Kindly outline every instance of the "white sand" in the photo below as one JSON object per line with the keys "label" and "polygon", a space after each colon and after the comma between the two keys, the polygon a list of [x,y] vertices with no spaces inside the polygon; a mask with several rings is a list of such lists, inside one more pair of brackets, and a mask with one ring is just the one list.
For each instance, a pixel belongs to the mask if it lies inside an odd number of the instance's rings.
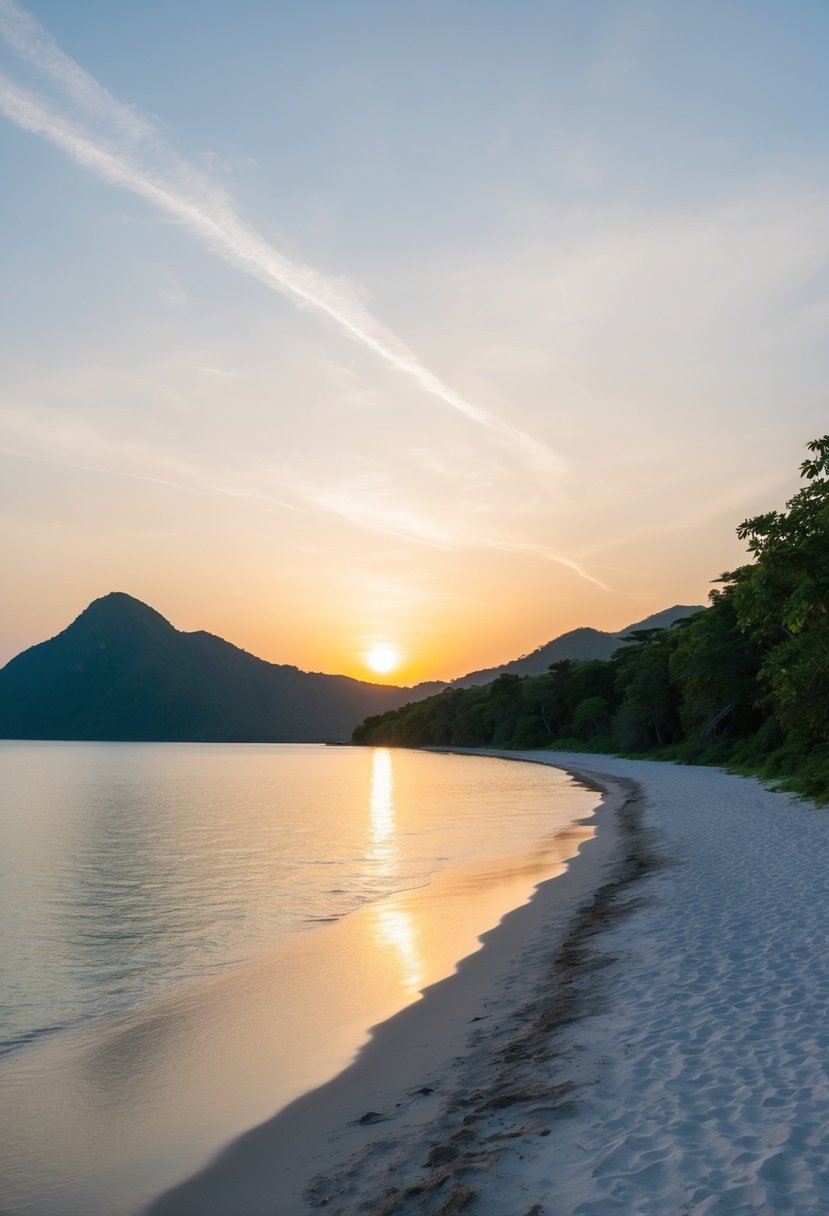
{"label": "white sand", "polygon": [[758,783],[707,770],[585,756],[579,766],[636,779],[647,794],[646,820],[657,830],[659,848],[677,863],[642,884],[651,901],[602,938],[600,948],[618,957],[605,974],[610,1005],[575,1028],[567,1071],[580,1082],[576,1118],[558,1124],[542,1150],[504,1159],[483,1212],[517,1211],[509,1193],[523,1192],[546,1211],[592,1216],[616,1211],[664,1216],[668,1213],[824,1213],[829,1211],[829,963],[825,946],[829,921],[829,814],[763,789]]}
{"label": "white sand", "polygon": [[480,1213],[484,1216],[675,1216],[707,1213],[812,1214],[829,1212],[829,974],[824,941],[829,921],[829,815],[716,770],[550,753],[524,754],[599,778],[615,793],[633,781],[645,799],[629,803],[619,816],[600,811],[600,829],[564,875],[545,885],[531,904],[512,913],[452,978],[430,989],[424,1000],[382,1026],[351,1069],[236,1143],[204,1174],[168,1196],[152,1211],[169,1216],[292,1216],[297,1213]]}

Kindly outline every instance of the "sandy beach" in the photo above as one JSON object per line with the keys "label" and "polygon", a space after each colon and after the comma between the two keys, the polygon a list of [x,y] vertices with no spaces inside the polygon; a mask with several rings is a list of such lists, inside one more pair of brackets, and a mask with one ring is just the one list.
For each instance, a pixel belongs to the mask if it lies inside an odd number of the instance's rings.
{"label": "sandy beach", "polygon": [[483,1213],[487,1216],[598,1216],[607,1213],[816,1213],[829,1210],[829,976],[824,947],[829,899],[825,862],[829,815],[751,781],[712,770],[594,756],[530,752],[520,758],[558,765],[597,783],[606,791],[596,832],[561,876],[541,886],[532,902],[510,913],[454,975],[429,989],[421,1001],[380,1026],[349,1069],[229,1146],[205,1171],[154,1203],[151,1216],[291,1216],[302,1213]]}
{"label": "sandy beach", "polygon": [[[126,820],[138,830],[130,850],[117,830],[112,845],[129,859],[120,868],[107,865],[106,831],[85,806],[96,795],[83,784],[63,816],[54,797],[32,804],[31,836],[37,839],[37,812],[75,824],[51,852],[57,858],[70,857],[78,835],[90,842],[95,863],[55,885],[68,910],[48,941],[58,945],[33,957],[31,1001],[38,1014],[36,979],[57,982],[55,956],[81,976],[102,987],[102,959],[145,962],[141,942],[160,963],[176,963],[182,933],[206,924],[207,940],[175,980],[169,972],[154,992],[145,968],[138,978],[146,997],[106,1010],[106,990],[101,992],[101,1015],[66,1025],[0,1057],[0,1212],[32,1216],[136,1216],[160,1195],[206,1167],[225,1146],[346,1070],[376,1027],[419,1000],[419,992],[452,975],[458,961],[480,950],[480,935],[530,899],[538,884],[562,872],[582,841],[592,836],[597,793],[557,770],[489,759],[360,749],[297,752],[208,749],[105,755],[118,771],[140,765]],[[147,796],[146,765],[156,774],[166,766],[196,814],[182,822],[160,794],[157,806]],[[94,883],[99,873],[108,884],[113,874],[142,894],[125,919]],[[298,790],[292,814],[270,815],[269,790],[291,788],[291,774]],[[78,761],[72,748],[42,759],[41,770],[56,776]],[[309,913],[301,929],[271,917],[284,906]],[[69,915],[87,931],[77,950],[60,930]],[[243,924],[248,954],[234,960],[228,947]],[[241,919],[236,890],[242,887],[249,921]]]}

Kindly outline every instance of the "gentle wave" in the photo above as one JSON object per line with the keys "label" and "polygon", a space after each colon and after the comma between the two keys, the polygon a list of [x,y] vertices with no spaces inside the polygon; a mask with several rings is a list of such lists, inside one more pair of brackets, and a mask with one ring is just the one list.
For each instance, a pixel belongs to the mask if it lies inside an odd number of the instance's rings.
{"label": "gentle wave", "polygon": [[345,1067],[373,1027],[417,999],[419,992],[449,975],[505,913],[528,899],[534,884],[559,872],[589,830],[571,826],[592,809],[594,797],[548,767],[387,750],[239,746],[0,744],[0,851],[6,868],[0,887],[0,1024],[7,1048],[0,1062],[0,1210],[48,1216],[137,1216],[154,1196],[199,1168],[221,1146]]}
{"label": "gentle wave", "polygon": [[[0,1051],[16,1050],[60,1030],[133,1008],[170,986],[215,973],[256,955],[283,935],[310,931],[390,894],[426,885],[437,871],[460,861],[522,848],[543,835],[552,822],[550,777],[531,766],[497,766],[492,761],[371,749],[246,745],[0,744],[0,776],[5,794],[0,824],[5,866],[0,892],[0,980],[5,1002],[0,1008]],[[489,765],[482,782],[479,765]]]}

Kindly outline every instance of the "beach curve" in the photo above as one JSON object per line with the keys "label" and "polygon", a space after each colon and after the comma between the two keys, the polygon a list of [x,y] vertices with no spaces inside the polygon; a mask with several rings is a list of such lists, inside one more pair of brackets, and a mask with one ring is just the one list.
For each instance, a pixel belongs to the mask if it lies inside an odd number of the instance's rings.
{"label": "beach curve", "polygon": [[[630,793],[625,781],[582,781],[604,796],[589,821],[592,830],[560,874],[541,883],[531,901],[511,910],[497,927],[480,936],[484,948],[462,960],[454,974],[424,990],[421,1000],[373,1029],[371,1038],[352,1065],[328,1083],[298,1099],[270,1120],[233,1141],[207,1168],[156,1200],[148,1209],[149,1216],[183,1216],[188,1213],[253,1216],[258,1213],[296,1214],[334,1203],[322,1179],[335,1160],[342,1162],[342,1188],[348,1192],[345,1210],[350,1210],[355,1191],[370,1186],[392,1149],[419,1141],[452,1094],[459,1066],[471,1051],[474,1058],[483,1030],[512,1013],[518,987],[538,972],[553,941],[563,942],[574,912],[616,866],[619,841],[616,811]],[[513,753],[501,753],[500,758],[517,759]],[[528,949],[534,954],[532,961],[523,958]],[[536,753],[520,758],[536,761]],[[365,1155],[376,1159],[369,1168]]]}
{"label": "beach curve", "polygon": [[489,1216],[601,1216],[610,1211],[655,1216],[710,1213],[811,1214],[829,1209],[829,1152],[822,1132],[829,1110],[829,974],[822,950],[829,896],[822,860],[829,841],[829,816],[755,782],[710,769],[553,752],[506,753],[555,766],[603,785],[609,794],[599,830],[570,867],[486,937],[485,947],[415,1005],[381,1027],[351,1069],[231,1146],[207,1171],[155,1204],[152,1216],[259,1216],[314,1212],[394,1214],[476,1212]]}

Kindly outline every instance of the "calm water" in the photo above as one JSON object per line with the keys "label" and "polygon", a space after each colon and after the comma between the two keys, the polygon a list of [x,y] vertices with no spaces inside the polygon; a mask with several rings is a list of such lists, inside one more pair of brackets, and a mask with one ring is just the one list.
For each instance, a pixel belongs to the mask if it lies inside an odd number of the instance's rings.
{"label": "calm water", "polygon": [[[468,904],[476,916],[475,891],[492,884],[501,862],[523,856],[538,858],[505,906],[522,901],[551,864],[545,849],[567,825],[589,813],[596,799],[559,772],[533,765],[399,751],[302,746],[7,743],[0,745],[0,1051],[0,1085],[7,1097],[0,1162],[0,1211],[53,1214],[134,1212],[139,1202],[199,1165],[217,1145],[342,1066],[370,1023],[408,1001],[437,972],[417,954],[411,912],[404,924],[391,896],[429,885],[441,873],[479,866]],[[244,1069],[247,1051],[268,1064],[232,1103],[227,1098],[228,1078],[217,1075],[208,1095],[205,1060],[223,1054],[227,1068]],[[390,950],[382,991],[363,1008],[344,992],[367,958],[375,971],[384,941]],[[342,1031],[309,1011],[323,970],[343,993]],[[269,1027],[269,1048],[251,1048],[265,1011]],[[336,926],[362,906],[378,909],[370,919]],[[121,1141],[132,1143],[130,1161],[117,1159]],[[460,946],[450,940],[443,953],[456,960]],[[336,973],[345,954],[350,976]],[[110,1128],[113,1148],[102,1147]]]}

